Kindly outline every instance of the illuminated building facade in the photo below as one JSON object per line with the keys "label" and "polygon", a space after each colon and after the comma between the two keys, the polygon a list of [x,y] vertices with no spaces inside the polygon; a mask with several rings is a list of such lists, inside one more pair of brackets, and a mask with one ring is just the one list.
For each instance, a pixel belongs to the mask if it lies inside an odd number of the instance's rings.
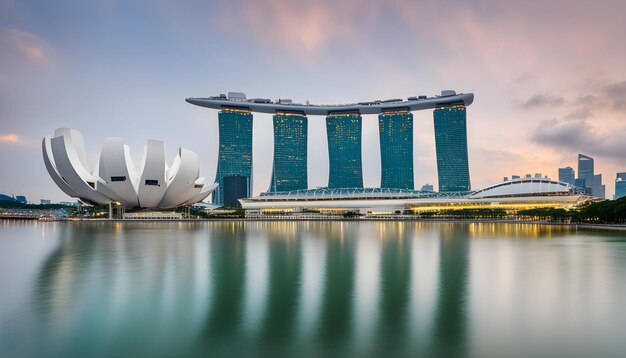
{"label": "illuminated building facade", "polygon": [[307,181],[307,116],[296,114],[282,113],[274,115],[273,119],[274,135],[274,158],[270,191],[285,191],[306,189],[308,184]]}
{"label": "illuminated building facade", "polygon": [[463,105],[453,105],[449,106],[439,107],[434,110],[434,121],[437,164],[439,187],[439,192],[470,191],[470,186],[468,156],[466,122],[466,107]]}
{"label": "illuminated building facade", "polygon": [[269,192],[250,198],[240,199],[241,206],[246,212],[246,216],[267,217],[278,216],[304,216],[324,214],[339,215],[356,212],[368,215],[431,212],[453,209],[503,209],[509,211],[515,211],[533,208],[570,208],[581,204],[592,199],[569,184],[547,178],[534,178],[530,177],[504,181],[472,192],[430,192],[406,189],[370,188],[346,188],[338,189],[322,188],[282,192]]}
{"label": "illuminated building facade", "polygon": [[218,116],[219,134],[219,144],[218,165],[216,177],[216,181],[219,185],[218,189],[213,197],[214,204],[224,204],[224,176],[241,176],[247,178],[248,186],[247,196],[251,195],[252,191],[252,125],[253,117],[250,111],[246,110],[225,108],[220,111]]}
{"label": "illuminated building facade", "polygon": [[357,113],[349,113],[347,114],[331,114],[326,119],[327,136],[328,140],[329,166],[329,173],[328,188],[363,188],[361,152],[362,117]]}
{"label": "illuminated building facade", "polygon": [[381,188],[389,188],[414,189],[413,164],[413,115],[407,111],[381,113],[378,118],[380,142],[381,164]]}

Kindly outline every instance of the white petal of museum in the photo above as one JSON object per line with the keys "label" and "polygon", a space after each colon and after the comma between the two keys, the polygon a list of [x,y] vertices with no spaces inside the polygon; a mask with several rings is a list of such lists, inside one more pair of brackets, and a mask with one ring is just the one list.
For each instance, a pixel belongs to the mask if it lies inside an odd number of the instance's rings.
{"label": "white petal of museum", "polygon": [[42,144],[44,161],[47,171],[60,189],[68,195],[90,204],[107,204],[111,202],[119,202],[122,206],[149,208],[171,208],[187,204],[193,204],[206,198],[216,188],[218,184],[207,184],[204,178],[199,178],[199,161],[196,153],[180,147],[171,168],[166,165],[163,141],[148,140],[144,148],[144,153],[140,169],[136,170],[129,153],[129,147],[122,142],[121,138],[106,138],[97,164],[92,172],[87,161],[84,141],[80,132],[67,128],[60,128],[55,131],[54,137],[44,137]]}

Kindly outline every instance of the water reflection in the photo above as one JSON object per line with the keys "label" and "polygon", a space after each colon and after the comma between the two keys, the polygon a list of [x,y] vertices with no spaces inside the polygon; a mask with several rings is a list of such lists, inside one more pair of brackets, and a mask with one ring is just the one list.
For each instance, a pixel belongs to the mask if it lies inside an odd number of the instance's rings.
{"label": "water reflection", "polygon": [[205,321],[206,325],[201,333],[201,339],[211,351],[219,354],[237,345],[233,339],[239,333],[244,301],[244,290],[246,266],[245,229],[244,225],[240,223],[227,223],[222,226],[211,228],[210,232],[211,242],[210,262],[212,272],[211,279],[211,287],[212,297]]}
{"label": "water reflection", "polygon": [[[618,331],[626,310],[617,298],[626,291],[622,278],[626,271],[626,247],[619,237],[576,233],[568,228],[509,224],[460,224],[369,222],[219,222],[211,223],[157,223],[101,224],[87,223],[4,226],[0,244],[7,233],[30,232],[35,240],[42,234],[57,242],[44,257],[23,256],[39,266],[33,285],[21,306],[19,325],[0,326],[0,344],[13,356],[45,355],[50,356],[207,356],[349,356],[498,356],[505,352],[489,341],[501,330],[522,324],[527,331],[542,331],[584,332],[582,320],[597,328],[594,318],[603,318],[603,324]],[[625,346],[610,330],[603,335],[603,348],[588,342],[590,352],[610,352]],[[529,321],[516,313],[520,308],[527,313],[550,315],[555,300],[570,308],[552,315],[549,322]],[[542,349],[533,350],[511,339],[506,347],[523,356],[530,352],[541,355]],[[574,275],[584,275],[586,285],[568,284]],[[590,304],[594,312],[577,312],[575,304]],[[551,347],[550,353],[572,352],[566,347]],[[3,315],[0,322],[15,322],[14,316]],[[561,326],[558,320],[566,318],[569,326]],[[13,279],[28,280],[18,275]]]}
{"label": "water reflection", "polygon": [[297,316],[299,281],[301,273],[302,252],[299,234],[296,230],[271,236],[277,239],[273,241],[269,251],[269,255],[267,291],[267,298],[265,302],[265,312],[260,329],[261,333],[260,339],[263,347],[267,350],[274,351],[278,348],[285,348],[289,346],[293,339]]}
{"label": "water reflection", "polygon": [[404,225],[397,223],[388,225],[377,223],[380,242],[377,252],[379,266],[373,276],[378,284],[378,319],[372,323],[375,328],[374,336],[368,338],[377,343],[371,346],[376,349],[369,356],[379,356],[385,354],[396,354],[406,349],[404,342],[407,342],[407,327],[408,323],[406,317],[410,300],[411,268],[411,242]]}
{"label": "water reflection", "polygon": [[437,356],[448,357],[464,356],[466,349],[466,313],[467,293],[468,259],[470,250],[467,225],[451,225],[440,228],[440,254],[438,299],[436,310],[434,330],[435,336],[435,350]]}

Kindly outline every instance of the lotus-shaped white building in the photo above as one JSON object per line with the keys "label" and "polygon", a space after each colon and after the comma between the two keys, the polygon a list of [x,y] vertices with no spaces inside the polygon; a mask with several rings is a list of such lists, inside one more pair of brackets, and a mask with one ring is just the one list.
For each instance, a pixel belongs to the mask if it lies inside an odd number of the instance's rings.
{"label": "lotus-shaped white building", "polygon": [[80,132],[69,128],[60,128],[55,131],[54,137],[45,137],[41,145],[46,169],[59,188],[68,195],[90,204],[108,204],[115,201],[126,207],[155,208],[172,208],[183,205],[193,204],[206,198],[216,188],[218,184],[207,184],[204,178],[199,178],[199,161],[196,153],[181,147],[170,168],[166,164],[163,141],[148,140],[145,146],[144,155],[139,170],[134,166],[129,153],[129,147],[122,142],[121,138],[106,138],[97,164],[92,172],[88,163],[83,137]]}

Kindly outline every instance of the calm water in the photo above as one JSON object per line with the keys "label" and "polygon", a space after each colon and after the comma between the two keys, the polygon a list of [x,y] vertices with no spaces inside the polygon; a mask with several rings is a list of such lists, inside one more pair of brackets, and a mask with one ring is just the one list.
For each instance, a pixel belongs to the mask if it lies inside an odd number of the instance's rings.
{"label": "calm water", "polygon": [[44,356],[57,357],[177,356],[288,357],[364,356],[517,357],[626,357],[626,235],[575,230],[537,225],[355,222],[141,223],[49,223],[0,221],[0,357]]}

